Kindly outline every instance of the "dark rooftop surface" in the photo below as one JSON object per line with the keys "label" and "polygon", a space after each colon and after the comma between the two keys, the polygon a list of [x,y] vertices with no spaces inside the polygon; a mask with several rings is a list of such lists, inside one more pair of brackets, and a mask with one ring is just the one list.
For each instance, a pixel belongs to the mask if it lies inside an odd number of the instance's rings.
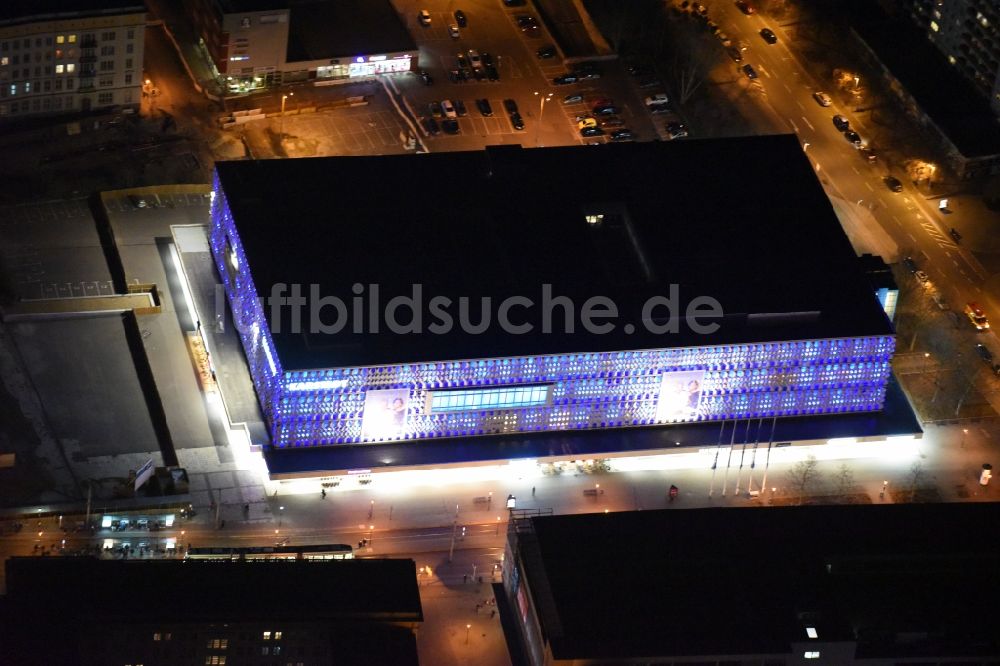
{"label": "dark rooftop surface", "polygon": [[21,22],[21,19],[30,20],[52,18],[59,15],[69,15],[80,12],[99,14],[116,14],[126,11],[133,12],[146,12],[143,0],[3,0],[0,4],[0,21]]}
{"label": "dark rooftop surface", "polygon": [[415,51],[417,47],[406,25],[389,0],[292,0],[291,7],[288,43],[286,57],[289,62],[295,62],[409,51]]}
{"label": "dark rooftop surface", "polygon": [[538,545],[534,552],[530,536],[521,536],[522,553],[543,568],[547,582],[529,567],[526,575],[556,658],[567,659],[778,653],[789,652],[791,642],[808,644],[805,626],[816,627],[820,641],[858,640],[858,657],[996,655],[1000,649],[1000,634],[995,631],[995,616],[969,598],[995,599],[1000,590],[1000,532],[984,528],[1000,521],[1000,504],[992,503],[812,506],[759,509],[680,509],[531,518]]}
{"label": "dark rooftop surface", "polygon": [[[288,333],[291,308],[282,308],[286,321],[274,338],[284,370],[503,356],[610,351],[713,344],[891,334],[892,330],[818,181],[794,135],[715,140],[535,149],[499,145],[484,152],[456,152],[419,155],[221,162],[216,163],[259,294],[269,296],[273,284],[320,284],[320,293],[352,303],[351,285],[366,285],[379,284],[381,309],[395,295],[412,295],[412,284],[423,285],[424,333],[392,335],[383,323],[378,333],[353,334],[353,323],[336,335]],[[471,322],[478,322],[480,298],[491,296],[494,316],[502,299],[517,295],[533,299],[534,308],[513,308],[510,319],[535,326],[530,334],[505,334],[495,322],[484,334],[465,334],[457,323],[459,296],[471,298]],[[642,307],[649,297],[669,295],[672,284],[678,285],[679,334],[655,334],[643,324]],[[573,298],[577,319],[575,334],[543,334],[542,284],[552,284],[551,294]],[[614,332],[586,333],[578,322],[584,301],[597,294],[612,298],[620,312]],[[686,306],[700,295],[718,299],[726,315],[716,333],[698,336],[683,319]],[[451,297],[455,324],[447,334],[431,334],[428,303],[433,296]],[[603,223],[589,226],[583,215],[602,211],[607,217]],[[561,331],[562,309],[554,309],[555,331]],[[787,315],[750,321],[748,313]],[[398,321],[410,320],[404,307]]]}
{"label": "dark rooftop surface", "polygon": [[214,0],[224,13],[233,13],[263,11],[268,11],[287,8],[291,0]]}
{"label": "dark rooftop surface", "polygon": [[[104,560],[88,557],[62,558],[13,558],[6,560],[8,599],[22,609],[62,607],[66,599],[87,599],[87,606],[108,615],[137,615],[137,596],[156,601],[155,612],[147,608],[147,618],[165,621],[247,621],[267,619],[299,620],[356,619],[419,621],[423,618],[412,559],[361,559],[336,561],[274,562],[235,562],[168,560]],[[81,610],[62,609],[65,614]]]}
{"label": "dark rooftop surface", "polygon": [[[635,451],[638,456],[652,449],[695,449],[718,446],[722,423],[698,423],[662,427],[543,433],[368,445],[265,449],[266,464],[272,477],[321,472],[339,473],[348,470],[375,470],[388,467],[426,466],[515,459],[578,456],[583,459],[601,454]],[[908,402],[897,382],[891,381],[888,387],[884,411],[875,413],[820,416],[778,419],[775,425],[774,443],[851,437],[876,437],[914,435],[923,432]],[[734,442],[738,445],[760,441],[760,447],[766,447],[772,423],[752,421],[749,431],[742,420],[736,430]],[[727,446],[732,436],[733,422],[728,422],[724,437]]]}
{"label": "dark rooftop surface", "polygon": [[878,56],[880,60],[933,121],[951,140],[963,156],[970,158],[1000,154],[1000,121],[990,108],[988,100],[977,91],[927,38],[924,32],[905,17],[891,19],[881,12],[878,3],[854,0],[851,24],[861,37]]}

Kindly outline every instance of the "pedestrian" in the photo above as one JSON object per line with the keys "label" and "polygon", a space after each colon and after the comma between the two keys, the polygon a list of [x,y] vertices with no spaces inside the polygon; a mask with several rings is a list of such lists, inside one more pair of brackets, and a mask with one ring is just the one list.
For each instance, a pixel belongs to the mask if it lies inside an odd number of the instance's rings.
{"label": "pedestrian", "polygon": [[496,609],[492,609],[491,612],[491,616],[490,614],[491,619],[495,617],[496,613]]}
{"label": "pedestrian", "polygon": [[466,584],[468,581],[468,574],[464,574],[463,577],[463,584]]}

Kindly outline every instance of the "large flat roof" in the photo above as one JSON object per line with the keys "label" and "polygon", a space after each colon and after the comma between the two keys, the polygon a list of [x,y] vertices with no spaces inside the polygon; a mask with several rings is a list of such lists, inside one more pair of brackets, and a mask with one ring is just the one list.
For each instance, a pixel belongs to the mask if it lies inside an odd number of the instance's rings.
{"label": "large flat roof", "polygon": [[[460,296],[472,298],[471,321],[477,322],[480,297],[491,296],[494,316],[501,300],[514,295],[532,298],[536,307],[513,310],[512,321],[533,323],[530,334],[506,334],[495,324],[482,334],[465,334],[457,324],[448,334],[432,334],[426,327],[435,320],[426,314],[423,334],[398,335],[386,331],[330,335],[289,333],[290,308],[284,308],[285,324],[273,337],[285,370],[489,357],[624,350],[893,333],[827,198],[794,135],[711,140],[534,149],[498,145],[483,152],[457,152],[420,155],[222,162],[216,164],[259,293],[266,297],[274,284],[320,285],[321,295],[336,295],[350,305],[353,284],[378,284],[382,307],[395,295],[412,295],[412,284],[422,284],[425,314],[432,296],[449,297],[456,315]],[[655,334],[642,324],[641,308],[650,296],[666,296],[676,284],[681,310],[697,296],[717,298],[726,314],[715,334],[697,335],[682,322],[679,333]],[[620,315],[614,331],[606,334],[586,333],[578,324],[573,335],[542,332],[541,285],[552,284],[551,293],[573,298],[578,316],[587,298],[603,294],[616,302]],[[595,226],[584,221],[588,213],[605,213],[605,221]],[[750,320],[749,314],[783,315]]]}
{"label": "large flat roof", "polygon": [[968,601],[969,589],[979,598],[992,599],[1000,592],[1000,535],[984,527],[1000,521],[1000,505],[993,503],[813,506],[759,509],[679,509],[530,518],[535,538],[518,535],[536,608],[556,659],[787,653],[792,643],[807,644],[806,626],[816,627],[820,642],[858,641],[857,657],[996,655],[1000,646],[993,616]]}
{"label": "large flat roof", "polygon": [[410,51],[416,51],[417,47],[406,25],[389,0],[292,0],[286,58],[288,62],[296,62]]}

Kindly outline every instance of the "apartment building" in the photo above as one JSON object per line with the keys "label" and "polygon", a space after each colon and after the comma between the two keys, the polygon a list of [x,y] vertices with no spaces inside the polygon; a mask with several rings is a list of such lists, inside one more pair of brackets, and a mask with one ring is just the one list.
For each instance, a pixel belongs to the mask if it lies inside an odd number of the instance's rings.
{"label": "apartment building", "polygon": [[28,116],[138,107],[142,95],[144,37],[146,10],[141,0],[16,0],[0,3],[0,121]]}

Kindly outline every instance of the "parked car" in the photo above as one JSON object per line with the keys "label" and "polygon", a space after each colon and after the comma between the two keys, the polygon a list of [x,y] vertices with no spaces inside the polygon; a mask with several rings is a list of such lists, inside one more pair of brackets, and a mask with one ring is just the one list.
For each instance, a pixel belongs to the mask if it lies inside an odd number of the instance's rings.
{"label": "parked car", "polygon": [[458,121],[454,119],[445,119],[441,124],[442,129],[445,133],[454,135],[459,133],[460,127]]}
{"label": "parked car", "polygon": [[993,356],[989,349],[981,343],[976,344],[976,351],[982,360],[988,363],[992,366]]}
{"label": "parked car", "polygon": [[546,45],[539,48],[536,52],[537,58],[544,59],[553,58],[557,53],[556,49],[554,45]]}
{"label": "parked car", "polygon": [[848,119],[843,116],[838,114],[833,116],[832,121],[835,127],[840,131],[845,132],[850,129],[850,124]]}
{"label": "parked car", "polygon": [[578,77],[575,74],[569,73],[554,78],[552,82],[556,85],[567,85],[575,83],[578,81]]}
{"label": "parked car", "polygon": [[627,129],[619,129],[611,133],[610,137],[612,141],[631,141],[635,139],[635,135],[631,130]]}
{"label": "parked car", "polygon": [[575,93],[566,96],[562,99],[564,104],[569,104],[582,102],[584,98],[582,94]]}
{"label": "parked car", "polygon": [[465,13],[461,10],[456,10],[454,13],[454,17],[458,26],[462,28],[467,27],[467,18]]}
{"label": "parked car", "polygon": [[819,91],[815,91],[812,96],[817,102],[820,106],[824,107],[828,107],[832,105],[832,99],[827,93]]}
{"label": "parked car", "polygon": [[990,330],[990,324],[982,308],[975,302],[969,302],[965,309],[965,313],[977,331]]}
{"label": "parked car", "polygon": [[453,104],[456,112],[459,117],[465,117],[468,113],[465,105],[462,100],[454,100]]}
{"label": "parked car", "polygon": [[859,134],[853,130],[849,130],[844,133],[845,138],[850,142],[857,148],[860,148],[862,144],[862,140]]}
{"label": "parked car", "polygon": [[525,126],[523,119],[519,113],[515,112],[510,115],[510,120],[512,125],[515,130],[523,130]]}
{"label": "parked car", "polygon": [[419,74],[422,80],[425,85],[430,86],[433,84],[433,79],[431,75],[425,70],[421,70]]}
{"label": "parked car", "polygon": [[595,127],[586,127],[580,130],[581,136],[588,137],[600,136],[606,134],[602,128],[594,126]]}
{"label": "parked car", "polygon": [[596,106],[592,108],[592,112],[596,115],[619,115],[621,110],[617,107],[612,105],[605,105],[603,106]]}
{"label": "parked car", "polygon": [[428,104],[428,108],[431,115],[436,118],[440,118],[444,116],[444,113],[441,105],[439,101],[433,101]]}
{"label": "parked car", "polygon": [[906,256],[903,261],[903,265],[912,273],[916,273],[918,269],[917,265],[911,256]]}
{"label": "parked car", "polygon": [[493,56],[488,52],[483,52],[481,55],[482,64],[485,66],[490,66],[494,65]]}
{"label": "parked car", "polygon": [[450,24],[448,27],[449,35],[454,39],[460,38],[459,28],[457,24]]}
{"label": "parked car", "polygon": [[488,99],[484,98],[476,99],[476,104],[477,108],[481,114],[485,117],[491,117],[493,113],[491,105]]}
{"label": "parked car", "polygon": [[665,129],[670,140],[687,137],[689,134],[684,124],[679,121],[670,121],[665,124]]}
{"label": "parked car", "polygon": [[457,53],[456,57],[459,68],[465,69],[469,67],[469,61],[467,57],[461,53]]}
{"label": "parked car", "polygon": [[596,119],[590,116],[578,116],[576,119],[578,129],[583,129],[587,127],[595,127],[599,125]]}
{"label": "parked car", "polygon": [[638,83],[639,88],[643,89],[654,88],[658,88],[662,87],[662,83],[657,79],[641,79]]}
{"label": "parked car", "polygon": [[755,14],[755,9],[750,3],[745,0],[736,0],[735,4],[740,10],[740,11],[749,16]]}
{"label": "parked car", "polygon": [[498,69],[494,65],[490,64],[485,67],[486,77],[491,81],[499,81],[500,77]]}
{"label": "parked car", "polygon": [[778,40],[778,39],[774,32],[768,28],[762,28],[759,33],[764,40],[766,42],[771,45],[775,44]]}
{"label": "parked car", "polygon": [[903,188],[902,182],[897,178],[893,176],[889,175],[884,178],[884,182],[888,188],[892,191],[897,193],[902,192]]}
{"label": "parked car", "polygon": [[521,31],[530,36],[538,35],[539,29],[538,22],[533,16],[525,15],[517,15],[516,20],[517,24]]}
{"label": "parked car", "polygon": [[742,62],[743,58],[742,53],[739,48],[735,47],[730,47],[725,50],[729,56],[734,62],[738,63]]}
{"label": "parked car", "polygon": [[594,97],[588,100],[588,104],[592,107],[596,106],[613,105],[614,101],[608,97]]}
{"label": "parked car", "polygon": [[752,80],[757,80],[758,76],[754,68],[750,64],[746,64],[741,68],[744,73],[748,78]]}
{"label": "parked car", "polygon": [[425,117],[422,122],[422,124],[427,133],[431,135],[436,135],[440,133],[440,128],[436,120],[432,117]]}
{"label": "parked car", "polygon": [[859,152],[868,162],[875,162],[877,159],[877,154],[871,149],[867,147],[862,147]]}
{"label": "parked car", "polygon": [[649,68],[647,66],[640,64],[632,64],[627,67],[627,70],[630,75],[634,77],[642,77],[646,76],[650,74]]}
{"label": "parked car", "polygon": [[482,65],[481,57],[478,51],[474,49],[469,49],[467,52],[469,62],[472,68],[477,69],[481,67]]}
{"label": "parked car", "polygon": [[426,27],[431,25],[431,16],[428,10],[425,9],[420,11],[418,15],[418,19],[421,25]]}
{"label": "parked car", "polygon": [[450,100],[443,100],[440,105],[445,118],[452,119],[457,118],[457,113],[454,106]]}
{"label": "parked car", "polygon": [[614,116],[610,117],[601,119],[598,123],[600,127],[607,128],[615,128],[624,127],[625,121],[619,117]]}
{"label": "parked car", "polygon": [[658,93],[650,96],[647,96],[644,100],[644,104],[649,107],[660,105],[665,105],[670,101],[667,95],[663,93]]}
{"label": "parked car", "polygon": [[516,101],[510,98],[508,98],[503,100],[503,105],[506,112],[510,114],[518,113],[519,110]]}

